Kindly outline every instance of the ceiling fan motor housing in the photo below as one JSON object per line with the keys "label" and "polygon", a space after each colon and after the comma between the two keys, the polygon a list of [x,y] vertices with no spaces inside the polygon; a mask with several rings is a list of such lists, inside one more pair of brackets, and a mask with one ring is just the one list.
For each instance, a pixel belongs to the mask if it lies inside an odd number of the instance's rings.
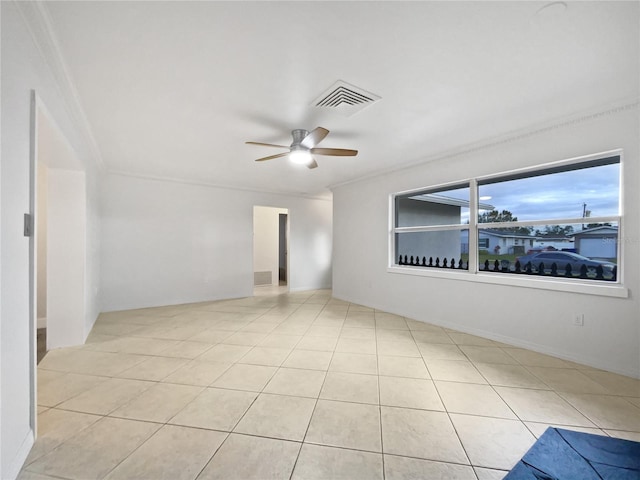
{"label": "ceiling fan motor housing", "polygon": [[293,142],[290,147],[299,146],[302,141],[309,133],[310,132],[304,129],[294,129],[291,133],[293,138]]}

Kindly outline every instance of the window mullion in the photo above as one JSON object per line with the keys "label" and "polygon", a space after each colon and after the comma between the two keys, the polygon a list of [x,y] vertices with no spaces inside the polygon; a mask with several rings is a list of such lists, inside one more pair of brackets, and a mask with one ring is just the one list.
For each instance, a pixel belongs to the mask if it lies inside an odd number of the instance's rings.
{"label": "window mullion", "polygon": [[478,187],[477,180],[471,179],[469,183],[470,193],[469,232],[468,236],[469,240],[469,246],[468,269],[469,273],[477,273],[478,269],[478,230],[477,226],[478,214]]}

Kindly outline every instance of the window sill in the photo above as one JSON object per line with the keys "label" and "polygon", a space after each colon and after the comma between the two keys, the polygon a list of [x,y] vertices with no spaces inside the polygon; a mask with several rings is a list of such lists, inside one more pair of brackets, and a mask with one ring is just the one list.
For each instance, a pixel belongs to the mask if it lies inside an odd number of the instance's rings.
{"label": "window sill", "polygon": [[627,288],[618,283],[612,283],[608,284],[604,282],[597,284],[593,281],[586,281],[576,280],[570,281],[559,278],[551,278],[539,279],[532,276],[479,272],[474,274],[464,270],[431,269],[422,267],[398,266],[394,265],[387,268],[387,272],[395,274],[401,274],[427,277],[444,278],[452,280],[483,283],[537,289],[622,298],[628,298],[629,293]]}

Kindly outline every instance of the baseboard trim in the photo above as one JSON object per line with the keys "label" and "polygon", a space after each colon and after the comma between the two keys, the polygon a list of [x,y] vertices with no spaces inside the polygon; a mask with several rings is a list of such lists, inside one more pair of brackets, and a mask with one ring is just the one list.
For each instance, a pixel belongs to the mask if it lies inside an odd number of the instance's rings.
{"label": "baseboard trim", "polygon": [[11,479],[12,480],[16,479],[22,468],[32,447],[33,447],[35,439],[33,430],[29,429],[29,430],[15,456],[6,472],[2,472],[2,478]]}
{"label": "baseboard trim", "polygon": [[[525,348],[529,350],[594,368],[599,369],[633,378],[640,379],[640,371],[636,370],[622,369],[616,366],[595,362],[587,358],[583,358],[577,355],[569,355],[565,352],[558,351],[547,346],[507,336],[485,331],[480,329],[470,328],[453,322],[443,321],[440,319],[435,319],[428,322],[422,320],[414,319],[420,321],[474,335],[507,344],[514,347]],[[412,314],[401,309],[390,309],[384,306],[361,301],[357,299],[351,299],[345,298],[339,295],[334,295],[334,298],[345,301],[362,305],[409,318],[413,318]]]}
{"label": "baseboard trim", "polygon": [[290,288],[289,291],[292,292],[299,292],[313,290],[329,290],[332,288],[330,284],[326,286],[312,286],[300,287]]}

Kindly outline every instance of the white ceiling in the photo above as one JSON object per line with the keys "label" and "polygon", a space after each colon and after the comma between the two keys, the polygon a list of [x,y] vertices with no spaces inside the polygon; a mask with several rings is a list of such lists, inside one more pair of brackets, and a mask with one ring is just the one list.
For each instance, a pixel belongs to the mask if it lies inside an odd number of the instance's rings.
{"label": "white ceiling", "polygon": [[[107,169],[113,171],[280,192],[316,195],[326,193],[329,186],[425,160],[461,146],[634,97],[639,95],[639,2],[569,2],[566,9],[554,5],[535,14],[549,2],[160,2],[45,2],[59,45]],[[311,170],[290,163],[284,158],[258,164],[252,160],[281,151],[243,144],[248,140],[289,145],[291,128],[312,129],[320,125],[332,131],[320,146],[359,149],[358,157],[317,157],[319,168]],[[310,106],[313,100],[339,79],[381,96],[382,100],[349,117]]]}

